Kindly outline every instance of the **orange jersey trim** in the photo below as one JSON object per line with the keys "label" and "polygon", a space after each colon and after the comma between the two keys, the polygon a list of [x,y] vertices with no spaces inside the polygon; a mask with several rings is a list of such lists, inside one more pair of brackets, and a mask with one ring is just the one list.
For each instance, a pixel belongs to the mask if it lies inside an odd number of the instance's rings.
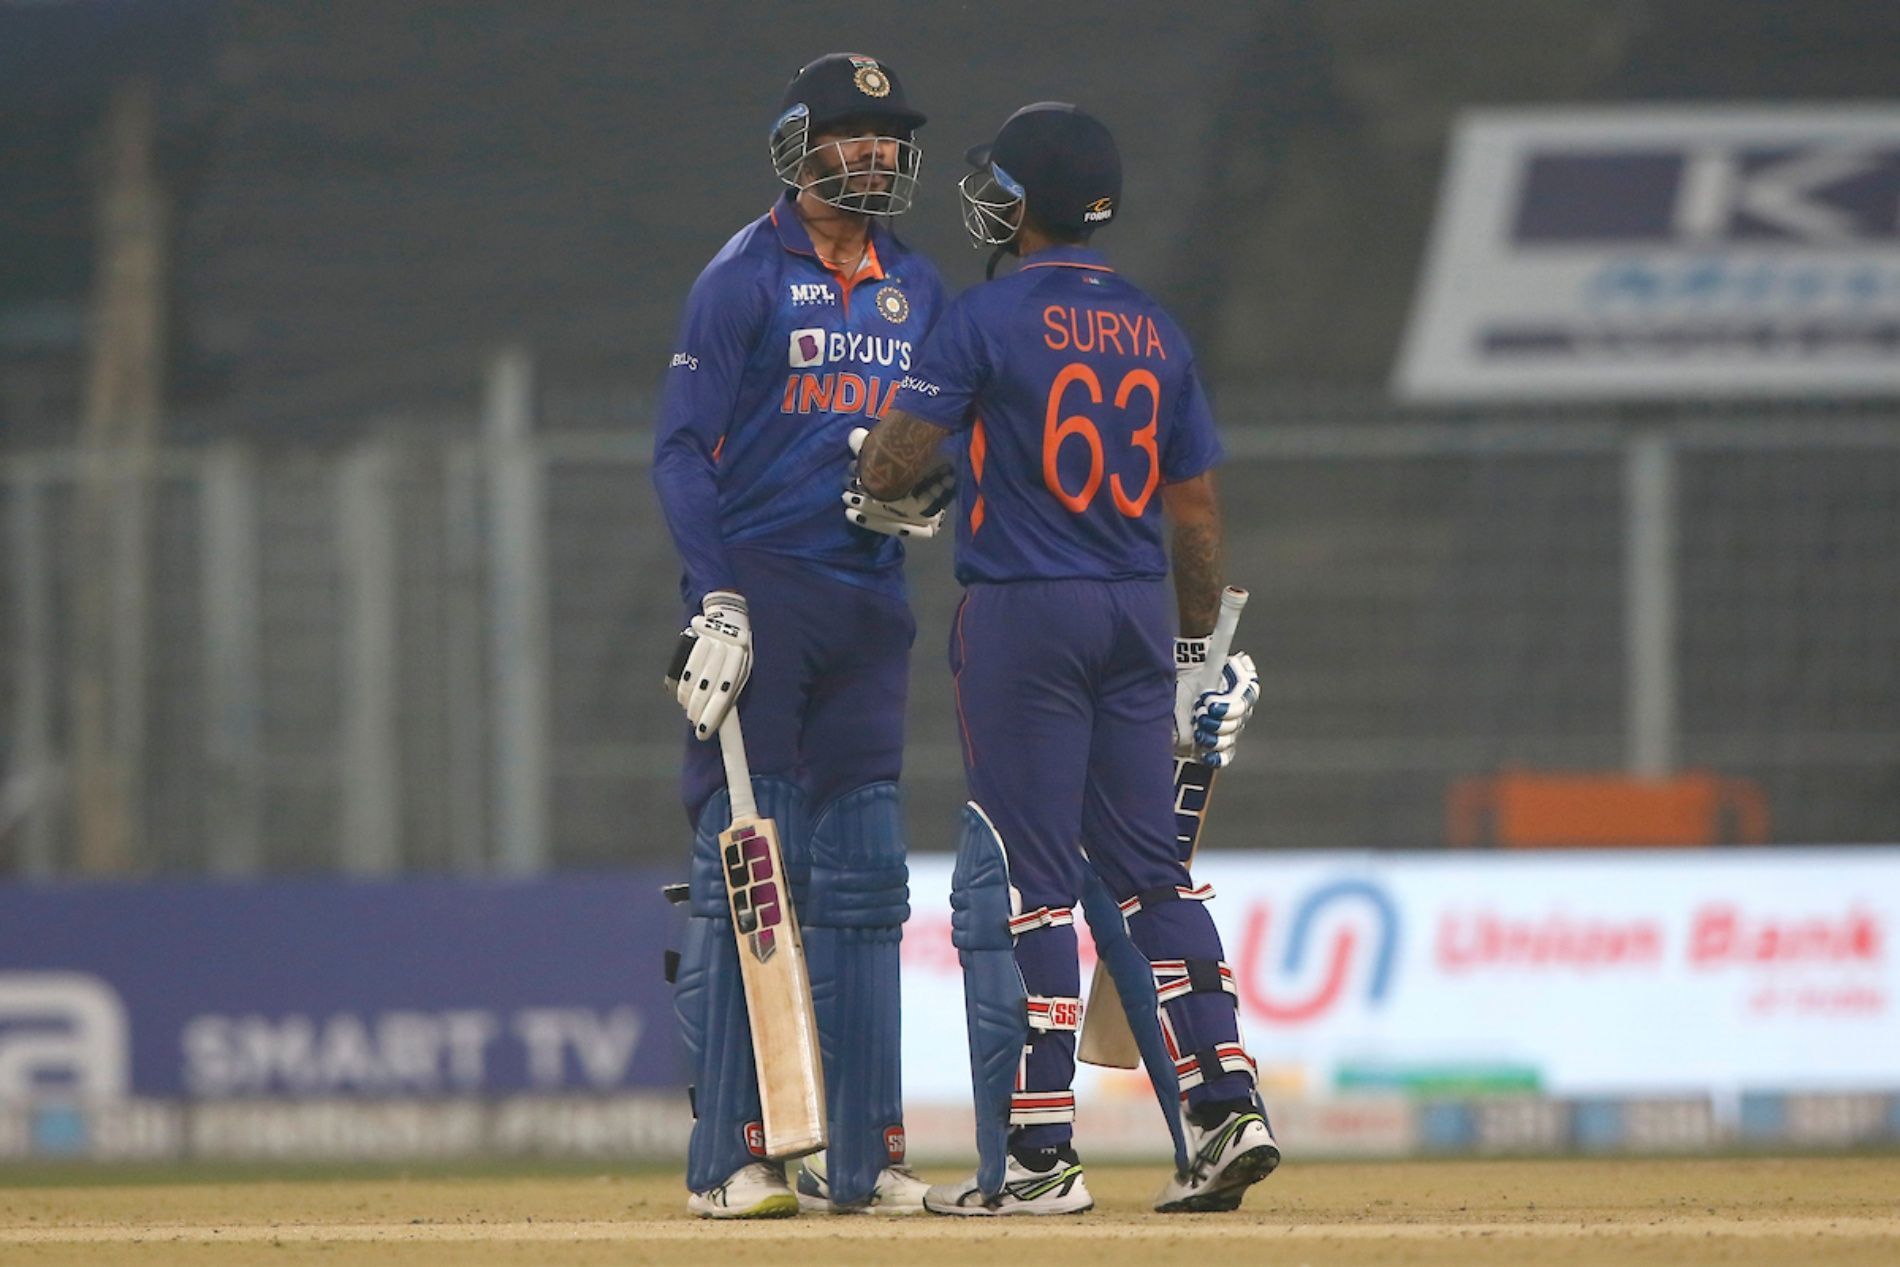
{"label": "orange jersey trim", "polygon": [[814,256],[839,283],[842,293],[841,300],[843,309],[847,314],[852,290],[865,280],[878,281],[884,280],[885,274],[876,251],[875,243],[867,238],[865,255],[856,273],[848,277],[840,270],[832,268],[813,252]]}
{"label": "orange jersey trim", "polygon": [[[840,284],[842,308],[847,315],[852,290],[864,280],[879,281],[885,280],[886,275],[877,252],[874,238],[867,236],[865,254],[856,272],[848,277],[840,270],[832,267],[817,253],[815,241],[809,255]],[[770,209],[768,214],[775,228],[779,225],[778,211],[779,203],[775,203]],[[789,253],[808,253],[787,246]]]}
{"label": "orange jersey trim", "polygon": [[983,422],[980,416],[974,422],[969,449],[969,455],[973,484],[978,490],[970,511],[969,521],[972,537],[979,530],[986,518],[985,499],[980,488],[987,456],[987,437]]}

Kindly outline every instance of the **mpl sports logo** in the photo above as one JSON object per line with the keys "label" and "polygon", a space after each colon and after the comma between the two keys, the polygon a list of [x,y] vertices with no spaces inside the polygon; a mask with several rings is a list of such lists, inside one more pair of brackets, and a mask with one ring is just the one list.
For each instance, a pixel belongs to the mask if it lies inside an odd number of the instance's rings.
{"label": "mpl sports logo", "polygon": [[104,980],[86,973],[48,971],[0,973],[0,1103],[27,1103],[48,1098],[94,1101],[125,1097],[130,1085],[129,1023],[118,993]]}
{"label": "mpl sports logo", "polygon": [[746,938],[750,952],[757,962],[766,963],[777,951],[777,929],[783,922],[782,899],[769,842],[752,827],[740,827],[724,849],[724,863],[733,919],[738,932]]}
{"label": "mpl sports logo", "polygon": [[837,294],[827,283],[789,283],[789,296],[793,307],[803,307],[816,305],[833,306],[837,304]]}
{"label": "mpl sports logo", "polygon": [[1343,1004],[1351,990],[1369,1006],[1381,1006],[1391,991],[1401,931],[1398,905],[1381,885],[1352,878],[1326,883],[1303,894],[1279,917],[1268,901],[1255,902],[1244,912],[1235,977],[1242,1008],[1249,1014],[1277,1024],[1299,1024],[1320,1020]]}

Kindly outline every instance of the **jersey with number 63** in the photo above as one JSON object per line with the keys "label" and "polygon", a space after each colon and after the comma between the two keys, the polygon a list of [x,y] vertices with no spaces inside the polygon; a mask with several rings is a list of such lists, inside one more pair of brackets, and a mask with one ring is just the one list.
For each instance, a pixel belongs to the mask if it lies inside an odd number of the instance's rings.
{"label": "jersey with number 63", "polygon": [[1013,274],[968,290],[948,307],[895,396],[893,406],[953,432],[964,432],[955,572],[961,583],[1068,578],[1159,579],[1168,573],[1159,486],[1198,476],[1219,461],[1221,449],[1186,338],[1158,304],[1085,248],[1062,245],[1034,253]]}

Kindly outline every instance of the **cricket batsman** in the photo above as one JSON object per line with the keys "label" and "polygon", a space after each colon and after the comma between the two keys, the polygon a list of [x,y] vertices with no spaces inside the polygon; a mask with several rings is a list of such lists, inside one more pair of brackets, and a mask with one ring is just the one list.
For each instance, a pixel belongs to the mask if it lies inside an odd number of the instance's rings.
{"label": "cricket batsman", "polygon": [[[677,1008],[693,1069],[695,1118],[686,1177],[691,1212],[713,1218],[783,1216],[805,1210],[916,1213],[925,1185],[906,1169],[899,1069],[899,941],[909,902],[898,788],[909,651],[916,633],[906,594],[899,536],[934,534],[948,496],[861,500],[846,518],[838,497],[852,459],[848,438],[887,405],[944,303],[937,269],[894,236],[889,223],[912,204],[921,156],[914,135],[924,123],[891,66],[867,54],[831,53],[804,66],[791,81],[770,129],[771,164],[786,190],[771,209],[730,238],[693,285],[664,382],[652,477],[682,563],[686,628],[667,678],[688,723],[681,792],[694,835],[689,917],[675,978]],[[715,841],[731,820],[716,732],[741,696],[759,811],[777,822],[806,948],[826,1076],[829,1151],[802,1167],[793,1190],[781,1164],[764,1158],[756,1068]]]}
{"label": "cricket batsman", "polygon": [[[1166,313],[1087,244],[1121,212],[1121,158],[1107,126],[1072,105],[1042,102],[1012,114],[991,144],[972,150],[962,189],[965,223],[975,241],[1020,258],[1016,271],[967,291],[947,308],[885,417],[862,445],[859,479],[866,496],[895,497],[917,485],[945,437],[959,436],[956,573],[965,590],[950,641],[969,795],[953,879],[953,935],[964,971],[980,1168],[967,1183],[931,1187],[924,1203],[934,1213],[966,1216],[1081,1213],[1093,1205],[1073,1141],[1075,1044],[1082,1009],[1074,915],[1091,868],[1119,904],[1119,918],[1096,939],[1128,938],[1146,959],[1154,990],[1125,998],[1166,1048],[1143,1055],[1172,1109],[1177,1168],[1153,1202],[1159,1212],[1229,1211],[1281,1161],[1239,1033],[1235,989],[1215,924],[1176,850],[1171,757],[1176,748],[1228,761],[1258,691],[1248,658],[1229,657],[1220,690],[1185,700],[1186,732],[1176,736],[1176,696],[1198,673],[1178,673],[1217,620],[1222,529],[1212,469],[1222,454],[1188,341]],[[1173,612],[1164,521],[1172,524]]]}

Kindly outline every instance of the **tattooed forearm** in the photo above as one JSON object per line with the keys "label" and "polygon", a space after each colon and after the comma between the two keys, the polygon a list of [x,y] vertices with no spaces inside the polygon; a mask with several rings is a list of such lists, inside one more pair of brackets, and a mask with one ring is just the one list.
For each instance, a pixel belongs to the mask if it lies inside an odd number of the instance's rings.
{"label": "tattooed forearm", "polygon": [[1172,563],[1181,637],[1205,637],[1211,633],[1217,617],[1222,579],[1221,559],[1222,549],[1221,518],[1214,474],[1210,471],[1190,479],[1162,486],[1164,510],[1173,527]]}
{"label": "tattooed forearm", "polygon": [[870,496],[884,500],[900,497],[911,490],[931,467],[936,449],[948,431],[900,410],[893,409],[872,429],[859,454],[859,481]]}
{"label": "tattooed forearm", "polygon": [[1181,635],[1192,637],[1204,637],[1211,633],[1217,618],[1221,585],[1220,536],[1217,522],[1178,523],[1173,534],[1172,559]]}

